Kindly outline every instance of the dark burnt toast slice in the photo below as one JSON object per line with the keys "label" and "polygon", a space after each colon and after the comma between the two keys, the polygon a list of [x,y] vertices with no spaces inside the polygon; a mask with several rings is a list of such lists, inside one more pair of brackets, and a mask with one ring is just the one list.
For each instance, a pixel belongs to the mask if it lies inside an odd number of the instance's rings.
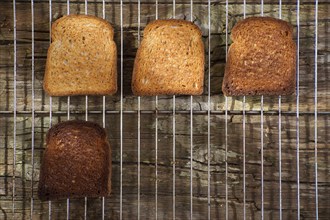
{"label": "dark burnt toast slice", "polygon": [[88,197],[95,197],[108,196],[111,191],[111,151],[105,130],[96,123],[84,121],[65,121],[57,124],[48,131],[46,141],[46,149],[43,156],[39,180],[38,193],[40,200],[52,200],[65,198]]}

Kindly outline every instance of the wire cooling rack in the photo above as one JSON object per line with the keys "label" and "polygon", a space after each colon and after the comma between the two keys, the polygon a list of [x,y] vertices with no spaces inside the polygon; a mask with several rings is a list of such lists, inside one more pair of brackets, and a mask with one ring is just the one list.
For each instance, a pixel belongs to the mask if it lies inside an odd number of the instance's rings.
{"label": "wire cooling rack", "polygon": [[[3,40],[5,46],[7,36],[10,42],[6,48],[13,55],[8,60],[1,56],[2,72],[7,74],[7,78],[3,77],[1,83],[7,80],[1,100],[0,118],[4,126],[1,130],[1,146],[4,157],[1,161],[3,187],[0,196],[1,219],[154,219],[273,219],[328,218],[328,205],[329,181],[324,173],[329,172],[326,149],[327,143],[327,122],[330,112],[326,97],[330,94],[327,88],[328,49],[327,44],[329,3],[325,1],[248,1],[244,0],[204,1],[183,0],[179,1],[104,1],[14,1],[1,3],[6,17],[12,5],[12,14],[7,19],[12,26]],[[40,81],[44,71],[37,62],[44,62],[46,53],[38,48],[47,33],[50,44],[51,24],[58,16],[71,13],[95,14],[112,22],[116,30],[116,40],[119,57],[118,69],[120,90],[115,97],[87,97],[48,98],[42,91]],[[247,16],[271,16],[290,21],[294,27],[297,47],[297,87],[295,97],[242,97],[234,99],[212,91],[212,80],[218,79],[212,69],[217,62],[224,63],[230,43],[230,32],[234,22]],[[61,120],[68,120],[75,118],[97,121],[109,131],[114,154],[113,159],[112,196],[108,198],[73,200],[43,203],[38,200],[36,192],[40,162],[46,128]],[[134,97],[127,93],[129,86],[125,77],[130,74],[125,68],[132,59],[130,49],[137,47],[142,39],[142,30],[148,20],[172,17],[189,19],[201,26],[206,50],[205,94],[200,97],[189,96],[155,97]],[[30,48],[29,64],[20,62],[22,50],[22,42]],[[25,23],[30,23],[30,38],[22,37]],[[215,59],[217,44],[221,44],[220,51],[226,55]],[[27,84],[25,94],[20,74],[29,74],[25,80]],[[48,31],[34,28],[47,20]],[[133,34],[135,45],[131,44],[126,32]],[[31,124],[23,129],[20,123],[28,119]],[[21,102],[21,94],[28,96],[30,101]],[[29,168],[30,178],[23,174],[25,166]],[[22,14],[23,8],[30,5],[29,13]],[[318,31],[320,27],[324,32],[319,40]],[[134,161],[126,158],[133,151]],[[135,185],[124,180],[134,178]],[[319,10],[323,19],[319,27]],[[322,158],[317,157],[320,144]],[[318,169],[318,161],[322,161],[322,169]],[[219,25],[217,19],[221,19],[225,23]],[[311,62],[306,66],[306,55]],[[23,16],[29,17],[30,21],[24,21]],[[318,83],[322,85],[319,96]],[[41,16],[45,21],[35,20]],[[21,138],[23,132],[28,138]],[[29,143],[25,149],[24,140]],[[202,149],[204,159],[200,159]],[[21,183],[29,182],[27,187]],[[164,153],[164,144],[168,152]],[[23,156],[28,151],[28,158]],[[269,153],[276,153],[275,158]],[[182,190],[182,182],[186,188]],[[216,86],[221,87],[221,81]],[[145,173],[151,167],[152,171]]]}

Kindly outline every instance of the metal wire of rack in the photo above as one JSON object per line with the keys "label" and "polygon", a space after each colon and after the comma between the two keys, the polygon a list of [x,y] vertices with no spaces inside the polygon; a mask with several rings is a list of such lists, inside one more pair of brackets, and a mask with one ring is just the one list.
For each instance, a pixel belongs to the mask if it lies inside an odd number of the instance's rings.
{"label": "metal wire of rack", "polygon": [[[296,205],[294,218],[300,219],[302,215],[301,210],[301,178],[300,167],[301,130],[300,118],[306,115],[314,119],[314,159],[314,188],[315,218],[319,219],[319,211],[320,201],[318,173],[318,145],[319,141],[318,130],[318,117],[330,115],[328,111],[319,111],[318,106],[318,22],[319,0],[314,1],[314,88],[313,111],[300,111],[301,80],[300,67],[301,28],[300,21],[300,0],[296,0],[297,74],[297,84],[295,100],[296,110],[282,110],[283,98],[279,95],[277,109],[265,110],[264,105],[264,97],[260,96],[260,110],[248,110],[246,97],[242,97],[242,105],[240,109],[230,109],[228,97],[224,97],[224,110],[213,110],[211,92],[212,32],[211,8],[215,3],[224,4],[225,10],[225,52],[227,57],[229,42],[229,4],[234,4],[228,0],[224,1],[207,1],[207,36],[207,88],[206,107],[198,110],[194,109],[195,100],[193,96],[186,99],[187,109],[177,109],[177,101],[180,97],[172,96],[172,110],[159,110],[160,97],[153,97],[155,108],[147,111],[141,107],[144,97],[137,97],[137,109],[125,109],[124,78],[124,65],[125,61],[124,50],[124,5],[129,4],[122,0],[118,1],[120,12],[119,20],[120,50],[120,85],[119,108],[114,110],[107,109],[107,98],[103,95],[100,110],[89,109],[89,97],[85,96],[85,110],[70,109],[71,99],[67,96],[67,109],[53,110],[53,98],[49,96],[49,110],[37,110],[35,102],[36,98],[35,31],[35,1],[31,0],[31,110],[18,110],[17,81],[18,72],[17,51],[17,1],[13,0],[13,73],[13,109],[0,110],[1,117],[13,117],[13,163],[11,188],[12,194],[12,216],[5,219],[15,219],[18,195],[17,188],[17,137],[17,127],[18,117],[29,117],[31,121],[31,158],[32,170],[30,192],[30,197],[25,199],[30,200],[29,219],[46,218],[37,216],[36,211],[35,179],[36,127],[36,118],[49,116],[49,126],[52,126],[54,117],[66,116],[68,121],[72,115],[85,115],[86,121],[95,116],[102,116],[102,124],[105,129],[108,123],[106,117],[110,115],[119,116],[119,156],[118,175],[115,179],[119,185],[114,192],[116,199],[101,197],[101,218],[106,219],[110,218],[107,214],[112,207],[108,204],[119,203],[117,211],[112,217],[118,219],[124,219],[131,215],[124,214],[126,202],[124,188],[125,165],[124,156],[125,145],[124,140],[124,126],[125,116],[135,115],[137,135],[135,139],[137,155],[136,167],[137,175],[136,193],[137,197],[136,206],[136,219],[152,216],[157,219],[168,218],[176,219],[182,210],[181,200],[177,201],[182,195],[176,187],[181,178],[177,170],[182,169],[178,164],[178,144],[177,137],[181,131],[178,126],[178,119],[181,115],[189,117],[189,142],[189,181],[188,204],[189,210],[185,218],[197,219],[201,217],[198,213],[201,207],[195,208],[196,195],[194,185],[195,173],[199,171],[195,157],[195,118],[199,115],[207,117],[206,138],[204,145],[206,149],[206,191],[205,196],[202,200],[206,208],[207,219],[218,219],[220,215],[226,219],[249,219],[254,218],[267,219],[270,215],[265,216],[266,209],[265,205],[269,196],[265,196],[265,182],[264,178],[265,168],[264,154],[265,142],[265,116],[278,117],[277,123],[278,135],[278,173],[278,219],[285,219],[292,215],[283,216],[284,206],[282,161],[283,149],[282,135],[283,117],[295,117],[295,161],[296,184],[292,183],[296,189]],[[252,212],[247,210],[248,192],[246,175],[247,139],[247,122],[249,116],[260,116],[260,212],[260,216],[248,216]],[[242,152],[241,168],[242,180],[242,216],[233,215],[229,197],[232,189],[230,185],[231,164],[228,159],[230,144],[230,118],[235,115],[242,116],[241,126],[242,136],[241,144]],[[154,189],[154,210],[150,209],[148,214],[143,214],[141,210],[141,202],[145,201],[141,183],[143,176],[141,166],[144,162],[141,158],[141,150],[143,146],[143,115],[154,115],[154,176],[155,180]],[[225,178],[223,191],[220,192],[224,207],[220,206],[213,207],[216,200],[213,187],[218,186],[212,175],[214,165],[211,158],[215,152],[212,152],[212,116],[217,117],[224,117],[224,123],[220,126],[224,126],[224,154],[223,161]],[[164,163],[158,155],[161,135],[159,129],[162,116],[172,117],[172,135],[172,153],[171,164],[172,190],[165,195],[159,180]],[[139,46],[141,38],[141,0],[137,0],[137,41]],[[167,210],[161,204],[166,196],[171,196],[171,216],[163,215]],[[84,198],[83,218],[88,219],[89,204],[95,201]],[[66,219],[70,219],[73,211],[69,197],[66,201]],[[54,204],[49,200],[47,219],[54,219]],[[49,0],[49,33],[53,18],[53,7],[54,1]],[[188,20],[194,21],[194,0],[189,0],[190,15]],[[159,4],[165,4],[159,0],[155,0],[155,19],[159,19]],[[179,4],[185,4],[172,1],[172,14],[175,19]],[[241,0],[243,19],[246,16],[247,1]],[[102,0],[102,17],[106,18],[106,7],[109,2]],[[278,17],[282,19],[282,0],[278,0]],[[264,1],[260,0],[260,15],[264,17]],[[89,2],[84,0],[84,14],[88,13]],[[67,14],[70,14],[70,1],[66,0]],[[214,215],[214,214],[220,212],[225,214]],[[326,193],[328,189],[326,185]]]}

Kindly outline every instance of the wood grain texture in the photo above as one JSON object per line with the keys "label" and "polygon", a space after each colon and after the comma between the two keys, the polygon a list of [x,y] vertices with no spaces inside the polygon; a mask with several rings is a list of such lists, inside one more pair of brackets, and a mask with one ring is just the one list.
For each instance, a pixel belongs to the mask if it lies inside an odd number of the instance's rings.
{"label": "wood grain texture", "polygon": [[[35,79],[34,88],[35,96],[32,100],[32,23],[30,1],[16,1],[17,29],[17,105],[16,136],[14,144],[14,63],[13,10],[12,0],[0,2],[0,191],[0,219],[48,219],[48,203],[39,201],[36,195],[40,166],[45,140],[45,136],[50,124],[49,112],[50,108],[49,97],[41,90],[49,39],[49,1],[34,1],[34,57]],[[226,106],[221,90],[226,54],[226,34],[225,1],[211,1],[210,46],[208,42],[208,1],[194,1],[193,16],[196,23],[202,29],[206,56],[210,48],[210,80],[208,76],[208,62],[205,67],[205,89],[203,95],[193,98],[193,164],[190,164],[190,97],[180,96],[176,98],[176,113],[176,219],[190,219],[190,167],[193,166],[193,219],[206,219],[208,210],[207,154],[208,140],[208,81],[211,85],[210,107],[213,112],[210,117],[210,186],[211,200],[210,209],[211,219],[225,219],[225,122],[228,122],[228,191],[229,219],[243,219],[243,97],[228,98],[228,118],[224,117]],[[123,97],[123,111],[131,111],[123,114],[123,130],[120,131],[120,91],[114,96],[107,96],[105,123],[113,150],[112,196],[105,199],[105,209],[106,219],[119,219],[120,209],[120,132],[123,135],[123,219],[137,219],[138,181],[137,170],[138,106],[137,97],[132,96],[130,85],[134,59],[138,44],[138,9],[137,0],[123,3]],[[172,97],[160,96],[156,110],[164,112],[158,114],[158,177],[155,176],[155,130],[156,108],[155,97],[141,98],[141,110],[152,111],[141,115],[141,219],[155,219],[155,183],[158,182],[158,204],[157,211],[159,219],[172,219],[172,168],[173,162],[172,153]],[[300,7],[300,67],[299,127],[300,169],[300,214],[302,219],[315,219],[314,124],[314,24],[314,0],[307,0]],[[318,40],[318,105],[319,115],[317,120],[318,142],[319,219],[328,219],[330,203],[329,156],[328,150],[330,129],[329,44],[329,15],[330,5],[328,1],[319,1]],[[261,162],[260,97],[248,97],[246,101],[246,203],[247,219],[261,219]],[[297,157],[296,96],[282,97],[282,175],[283,219],[295,219],[297,215]],[[279,157],[278,98],[264,96],[264,171],[265,219],[279,219]],[[115,28],[115,41],[120,49],[120,1],[106,1],[105,8],[106,18]],[[282,0],[282,17],[294,26],[295,37],[297,32],[297,13],[295,0]],[[237,21],[243,18],[243,1],[229,0],[228,35]],[[155,19],[156,1],[142,0],[140,36],[146,24]],[[67,98],[52,98],[52,123],[66,120]],[[89,120],[102,124],[102,97],[88,97]],[[85,119],[85,97],[72,97],[70,104],[71,118]],[[84,199],[70,200],[70,219],[84,219]],[[87,218],[92,219],[101,219],[101,199],[88,199]],[[52,219],[66,219],[66,201],[52,202]],[[176,18],[190,18],[190,1],[183,0],[176,3]],[[158,6],[159,18],[172,18],[172,1],[160,0]],[[66,1],[52,1],[52,21],[65,14],[67,9]],[[266,16],[278,17],[278,1],[265,0],[264,11]],[[246,6],[246,16],[260,15],[260,1],[250,0]],[[88,13],[102,17],[102,1],[88,1]],[[84,1],[70,1],[70,13],[84,13]],[[12,214],[13,171],[15,170],[15,214]],[[32,104],[34,100],[36,114],[32,119]],[[35,128],[33,147],[31,130],[33,123]],[[118,73],[120,74],[120,50],[118,50]],[[31,217],[31,196],[34,207]],[[17,160],[14,165],[14,152]],[[34,160],[32,165],[32,147]]]}

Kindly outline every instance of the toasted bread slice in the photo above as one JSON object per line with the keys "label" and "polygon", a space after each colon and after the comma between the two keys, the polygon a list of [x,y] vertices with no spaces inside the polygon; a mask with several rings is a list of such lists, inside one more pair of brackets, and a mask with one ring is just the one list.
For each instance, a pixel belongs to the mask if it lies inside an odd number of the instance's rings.
{"label": "toasted bread slice", "polygon": [[157,20],[148,24],[144,31],[143,40],[138,50],[134,66],[132,84],[133,93],[136,95],[148,96],[153,95],[199,95],[203,93],[204,70],[204,49],[201,32],[197,26],[191,22],[180,20]]}
{"label": "toasted bread slice", "polygon": [[83,121],[65,121],[54,126],[47,132],[46,147],[42,161],[39,180],[38,193],[40,200],[52,200],[65,198],[84,197],[97,197],[108,196],[111,191],[111,150],[108,142],[106,133],[104,129],[95,123]]}
{"label": "toasted bread slice", "polygon": [[294,93],[296,82],[296,47],[292,38],[293,33],[293,29],[291,25],[283,20],[267,17],[251,17],[237,23],[233,29],[231,35],[233,42],[229,48],[227,61],[222,89],[224,94],[227,96],[252,95],[288,95]]}
{"label": "toasted bread slice", "polygon": [[113,40],[114,32],[112,26],[104,20],[94,16],[84,15],[68,15],[57,20],[52,26],[52,42],[48,50],[44,82],[44,90],[51,96],[93,95],[105,95],[114,94],[117,90],[117,54],[115,42]]}

